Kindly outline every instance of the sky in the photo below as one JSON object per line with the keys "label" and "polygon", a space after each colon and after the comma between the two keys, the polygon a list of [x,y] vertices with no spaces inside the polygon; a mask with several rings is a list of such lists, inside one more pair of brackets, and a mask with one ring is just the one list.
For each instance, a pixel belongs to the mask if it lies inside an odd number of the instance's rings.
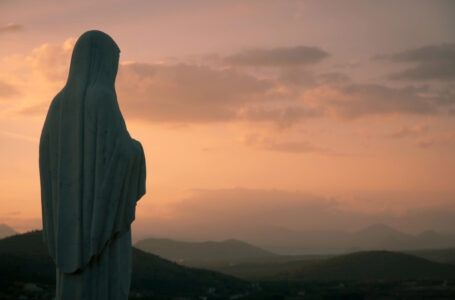
{"label": "sky", "polygon": [[38,163],[38,142],[47,109],[55,94],[65,85],[73,46],[79,36],[87,30],[98,29],[111,35],[121,49],[119,73],[116,82],[118,100],[130,134],[144,145],[147,165],[147,194],[138,202],[133,234],[136,238],[148,236],[170,237],[191,240],[236,238],[246,231],[265,236],[278,227],[298,231],[323,230],[357,230],[372,224],[383,223],[411,233],[431,229],[443,232],[453,231],[455,222],[455,2],[448,0],[339,0],[303,0],[161,1],[48,1],[2,0],[0,4],[0,220],[20,232],[41,228],[41,208]]}

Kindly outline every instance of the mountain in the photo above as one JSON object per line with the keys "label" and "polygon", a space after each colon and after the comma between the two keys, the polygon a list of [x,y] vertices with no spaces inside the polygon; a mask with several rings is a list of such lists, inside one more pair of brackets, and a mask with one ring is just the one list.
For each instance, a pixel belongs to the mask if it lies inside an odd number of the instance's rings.
{"label": "mountain", "polygon": [[417,235],[412,235],[401,232],[395,229],[382,224],[378,224],[366,228],[353,234],[353,239],[351,240],[351,244],[367,250],[378,250],[382,249],[391,250],[426,249],[449,248],[455,246],[455,236],[447,234],[441,234],[429,229]]}
{"label": "mountain", "polygon": [[414,245],[413,249],[425,249],[448,248],[455,247],[455,235],[446,234],[442,234],[432,230],[428,230],[421,233],[415,237]]}
{"label": "mountain", "polygon": [[14,229],[13,229],[5,224],[0,224],[0,239],[17,234]]}
{"label": "mountain", "polygon": [[[146,252],[133,248],[133,269],[131,290],[151,292],[155,295],[167,295],[176,296],[204,294],[210,288],[214,288],[219,294],[243,291],[248,287],[248,283],[230,276],[211,271],[193,268],[188,268]],[[47,250],[42,241],[42,231],[34,231],[24,234],[17,235],[0,240],[0,290],[9,286],[14,282],[32,282],[40,284],[55,285],[55,265],[48,255]]]}
{"label": "mountain", "polygon": [[431,249],[455,247],[455,235],[441,234],[432,230],[428,230],[416,235],[407,234],[385,225],[381,224],[375,224],[352,234],[349,243],[355,247],[365,250],[398,250],[421,249]]}
{"label": "mountain", "polygon": [[387,251],[368,251],[339,256],[311,264],[279,276],[282,278],[291,279],[314,280],[323,280],[327,281],[334,280],[390,280],[439,279],[455,278],[455,266],[428,261],[426,259],[407,254]]}
{"label": "mountain", "polygon": [[219,242],[212,241],[200,242],[185,242],[168,239],[158,238],[150,238],[138,242],[134,245],[139,249],[152,253],[173,261],[186,264],[192,264],[204,262],[223,261],[228,261],[251,260],[272,257],[277,255],[247,243],[238,240],[232,239]]}
{"label": "mountain", "polygon": [[285,228],[271,228],[270,231],[262,233],[262,239],[254,238],[245,238],[244,240],[248,242],[252,242],[262,248],[276,253],[288,255],[296,255],[322,253],[326,254],[343,253],[350,247],[347,241],[349,241],[351,233],[339,230],[311,230],[305,231],[289,230]]}
{"label": "mountain", "polygon": [[262,240],[250,239],[244,239],[249,242],[253,241],[257,245],[265,249],[273,251],[276,253],[289,255],[322,253],[327,254],[339,254],[364,250],[385,250],[396,251],[420,249],[436,249],[451,248],[455,247],[455,234],[443,234],[430,230],[425,231],[417,235],[408,234],[383,224],[375,224],[362,229],[356,232],[350,232],[334,230],[316,231],[288,231],[281,229],[280,234],[274,235],[267,235]]}
{"label": "mountain", "polygon": [[414,250],[406,251],[406,253],[410,254],[427,259],[431,261],[450,264],[455,265],[455,248],[450,248],[446,249],[432,249],[418,250]]}
{"label": "mountain", "polygon": [[411,244],[414,238],[412,235],[408,235],[388,226],[381,224],[375,224],[352,234],[349,240],[349,244],[355,247],[358,247],[362,249],[372,249],[379,250],[383,249],[392,250],[407,248],[406,247]]}

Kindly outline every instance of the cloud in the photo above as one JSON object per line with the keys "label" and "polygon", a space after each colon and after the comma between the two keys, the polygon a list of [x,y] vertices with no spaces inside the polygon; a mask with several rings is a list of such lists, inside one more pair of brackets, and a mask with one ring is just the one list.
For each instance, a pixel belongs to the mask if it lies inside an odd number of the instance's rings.
{"label": "cloud", "polygon": [[19,31],[23,30],[23,26],[19,24],[13,23],[7,23],[9,24],[1,25],[0,28],[0,35],[1,33],[12,32]]}
{"label": "cloud", "polygon": [[346,74],[341,72],[330,72],[326,73],[318,74],[318,78],[322,84],[344,84],[350,81],[350,77]]}
{"label": "cloud", "polygon": [[328,150],[318,147],[315,146],[310,143],[305,141],[278,142],[270,142],[270,141],[263,144],[263,148],[267,150],[278,151],[282,152],[295,153],[326,153],[329,151]]}
{"label": "cloud", "polygon": [[50,97],[51,100],[48,99],[45,101],[41,101],[36,103],[28,104],[18,109],[17,112],[18,114],[28,116],[26,115],[33,116],[44,116],[49,108],[50,102],[53,99],[51,98]]}
{"label": "cloud", "polygon": [[353,119],[371,115],[407,114],[420,115],[432,114],[437,113],[440,108],[446,105],[442,97],[428,94],[426,88],[417,88],[412,86],[401,88],[389,87],[384,85],[374,84],[349,84],[337,86],[324,85],[308,91],[304,92],[304,99],[316,106],[324,110],[326,114],[345,119]]}
{"label": "cloud", "polygon": [[59,90],[63,87],[68,74],[71,52],[76,40],[75,38],[70,38],[60,44],[54,44],[46,43],[34,49],[28,54],[15,54],[2,58],[2,68],[0,71],[0,78],[8,78],[8,82],[15,83],[13,85],[0,82],[0,97],[7,98],[19,95],[18,101],[10,101],[5,109],[6,114],[15,114],[31,116],[44,116],[48,107],[50,102]]}
{"label": "cloud", "polygon": [[242,111],[238,114],[239,118],[254,122],[272,121],[281,129],[289,127],[300,121],[307,119],[318,117],[322,115],[322,111],[310,108],[304,108],[301,106],[297,106],[286,106],[282,108],[277,108],[255,107],[249,108]]}
{"label": "cloud", "polygon": [[419,124],[412,127],[404,126],[397,129],[396,131],[389,135],[389,137],[394,138],[399,138],[412,137],[419,136],[427,132],[429,128],[429,126],[425,124]]}
{"label": "cloud", "polygon": [[383,55],[376,57],[379,59],[386,59],[395,62],[415,64],[415,65],[402,71],[388,75],[391,79],[414,80],[455,80],[455,44],[452,43],[448,44],[431,45],[408,50],[394,54],[388,55]]}
{"label": "cloud", "polygon": [[430,137],[426,137],[428,138],[423,138],[416,141],[417,146],[419,146],[421,148],[428,148],[435,145],[436,143],[435,139],[434,139]]}
{"label": "cloud", "polygon": [[61,44],[52,44],[46,43],[37,48],[33,49],[32,54],[26,57],[26,62],[33,72],[37,73],[49,82],[57,82],[62,83],[68,77],[70,59],[72,51],[76,41],[76,38],[69,38]]}
{"label": "cloud", "polygon": [[[271,122],[281,128],[288,127],[306,118],[314,117],[321,114],[309,108],[301,107],[299,103],[284,104],[283,99],[299,100],[292,90],[272,79],[261,79],[243,71],[230,68],[217,68],[205,65],[182,63],[173,64],[128,62],[120,64],[116,87],[120,106],[127,117],[151,122],[174,123],[203,123],[237,121],[262,122]],[[15,65],[20,65],[25,76],[20,77],[33,82],[23,82],[22,87],[34,85],[53,87],[54,91],[53,95],[46,94],[45,98],[36,97],[18,108],[18,113],[25,115],[41,115],[45,113],[53,96],[62,87],[67,76],[71,52],[75,42],[73,37],[60,44],[45,44],[35,49],[27,56],[15,58]]]}
{"label": "cloud", "polygon": [[391,74],[389,76],[390,79],[418,80],[455,80],[455,60],[450,62],[441,62],[421,63],[416,66],[397,73]]}
{"label": "cloud", "polygon": [[273,122],[281,128],[288,127],[302,120],[320,115],[318,111],[295,104],[287,104],[280,101],[280,92],[275,91],[278,87],[275,81],[260,79],[238,70],[230,69],[218,69],[206,66],[186,64],[158,64],[129,63],[121,65],[117,82],[117,89],[119,96],[119,103],[124,109],[125,114],[133,118],[137,118],[151,122],[191,122],[200,123],[234,121],[265,122]]}
{"label": "cloud", "polygon": [[454,145],[455,137],[455,132],[449,132],[451,131],[447,132],[442,132],[435,134],[432,136],[423,136],[418,138],[415,142],[418,147],[423,148],[429,148],[435,146]]}
{"label": "cloud", "polygon": [[284,84],[293,86],[297,86],[301,88],[313,87],[319,85],[315,74],[312,72],[306,69],[298,67],[290,66],[291,67],[283,68],[280,72],[278,76],[278,80]]}
{"label": "cloud", "polygon": [[330,55],[323,50],[317,47],[295,46],[297,47],[281,47],[269,49],[258,48],[246,50],[226,57],[225,61],[230,64],[236,65],[259,66],[286,66],[309,65],[317,63],[328,57]]}
{"label": "cloud", "polygon": [[0,81],[0,99],[3,98],[8,98],[19,95],[20,93],[17,89],[17,88],[10,84],[2,81]]}
{"label": "cloud", "polygon": [[[129,62],[120,64],[116,86],[120,106],[127,117],[157,123],[205,123],[238,121],[259,122],[269,122],[281,128],[286,128],[311,118],[332,117],[348,120],[374,115],[407,114],[422,115],[435,114],[445,109],[449,110],[454,107],[453,94],[450,90],[434,92],[427,87],[404,87],[400,88],[376,84],[354,84],[347,74],[338,72],[312,73],[302,67],[290,67],[275,69],[274,75],[264,79],[242,68],[217,67],[200,64],[178,63],[174,64]],[[0,84],[0,97],[8,97],[23,91],[26,101],[17,105],[17,112],[27,115],[40,115],[44,114],[52,98],[63,85],[67,75],[71,52],[76,39],[72,38],[59,45],[45,44],[33,50],[30,55],[14,58],[18,69],[6,70],[18,84],[13,88]],[[256,50],[260,57],[271,57],[275,63],[287,64],[289,59],[296,59],[302,63],[317,62],[328,55],[306,57],[300,47],[293,48],[277,48],[269,50]],[[282,145],[275,148],[292,149],[305,149],[304,145]],[[246,57],[254,50],[249,50],[230,57]],[[302,47],[312,52],[319,53],[319,48]],[[287,57],[287,51],[294,54]]]}
{"label": "cloud", "polygon": [[378,58],[385,58],[393,61],[402,62],[415,62],[419,63],[432,62],[451,61],[455,60],[455,44],[443,44],[439,45],[431,45],[413,49],[406,50],[395,54],[379,56]]}
{"label": "cloud", "polygon": [[246,137],[243,141],[246,145],[266,150],[273,151],[292,153],[298,153],[296,154],[305,153],[330,154],[334,154],[334,152],[329,149],[316,146],[306,141],[299,140],[297,141],[275,141],[274,139],[267,137],[262,137],[253,134]]}
{"label": "cloud", "polygon": [[218,70],[205,66],[182,64],[171,65],[157,64],[129,63],[121,66],[117,83],[117,89],[119,96],[119,103],[125,107],[125,113],[133,117],[153,122],[216,122],[230,120],[236,118],[237,110],[247,104],[261,100],[272,86],[271,82],[258,79],[252,76],[229,69]]}
{"label": "cloud", "polygon": [[310,216],[316,212],[328,214],[334,214],[337,209],[337,202],[332,199],[313,195],[309,193],[284,191],[282,190],[269,190],[236,188],[231,189],[199,190],[194,190],[190,196],[175,204],[171,208],[174,212],[174,218],[187,221],[202,220],[205,222],[232,224],[233,220],[244,225],[251,223],[285,225],[286,221],[290,219],[294,221],[299,220],[303,223],[308,223],[317,222],[317,220],[309,221]]}
{"label": "cloud", "polygon": [[4,217],[17,216],[21,214],[21,211],[19,210],[10,210],[8,211],[2,211],[0,214],[0,216]]}
{"label": "cloud", "polygon": [[[229,68],[219,69],[203,65],[187,64],[149,64],[136,62],[121,64],[117,81],[117,89],[119,97],[119,102],[127,116],[151,122],[184,122],[203,123],[237,121],[260,122],[270,122],[281,128],[289,127],[303,120],[320,116],[322,112],[310,107],[306,107],[298,101],[297,95],[287,91],[285,86],[279,85],[276,81],[269,79],[260,79],[243,71]],[[289,104],[284,101],[290,97],[293,101]]]}
{"label": "cloud", "polygon": [[332,85],[337,85],[346,84],[350,81],[350,77],[346,74],[341,72],[329,72],[317,74],[314,72],[301,67],[290,67],[281,69],[278,75],[278,80],[279,82],[288,86],[301,89],[313,88],[318,86],[327,84]]}

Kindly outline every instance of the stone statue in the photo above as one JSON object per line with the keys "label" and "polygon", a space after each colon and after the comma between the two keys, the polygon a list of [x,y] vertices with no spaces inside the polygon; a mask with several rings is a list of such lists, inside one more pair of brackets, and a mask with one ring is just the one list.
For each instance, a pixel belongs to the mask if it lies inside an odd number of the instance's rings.
{"label": "stone statue", "polygon": [[56,299],[98,299],[128,299],[131,277],[131,224],[135,217],[136,202],[145,194],[145,159],[143,149],[140,143],[130,137],[118,105],[115,88],[115,80],[118,68],[120,50],[111,37],[101,31],[88,31],[79,38],[73,51],[68,79],[66,85],[55,97],[50,105],[40,138],[39,155],[43,227],[44,240],[48,247],[49,253],[56,265]]}

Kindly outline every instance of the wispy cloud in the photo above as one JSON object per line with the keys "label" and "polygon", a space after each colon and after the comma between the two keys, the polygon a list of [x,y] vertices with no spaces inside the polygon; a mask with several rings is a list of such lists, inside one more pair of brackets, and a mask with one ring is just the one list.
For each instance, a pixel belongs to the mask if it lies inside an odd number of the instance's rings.
{"label": "wispy cloud", "polygon": [[439,145],[449,145],[454,143],[455,141],[455,132],[443,132],[435,134],[431,136],[422,136],[418,138],[415,142],[418,147],[423,148],[428,148]]}
{"label": "wispy cloud", "polygon": [[6,23],[8,24],[1,25],[0,28],[0,34],[3,33],[10,32],[14,32],[23,30],[23,26],[19,24],[13,23]]}
{"label": "wispy cloud", "polygon": [[253,147],[265,150],[281,152],[294,153],[298,154],[305,153],[328,154],[334,154],[336,153],[332,150],[314,145],[308,141],[302,140],[298,140],[278,141],[270,137],[265,137],[254,134],[248,135],[242,139],[244,144]]}
{"label": "wispy cloud", "polygon": [[264,122],[271,121],[275,123],[278,128],[282,129],[287,128],[301,121],[322,116],[322,111],[316,109],[310,108],[305,108],[301,106],[284,106],[284,104],[282,108],[281,108],[253,107],[240,111],[238,115],[240,119],[247,120],[253,122]]}
{"label": "wispy cloud", "polygon": [[230,64],[238,65],[261,66],[286,66],[309,65],[317,63],[330,56],[327,52],[317,47],[299,46],[295,47],[282,47],[269,49],[261,48],[249,49],[229,56],[225,58],[225,61]]}
{"label": "wispy cloud", "polygon": [[376,84],[348,84],[344,85],[324,85],[308,91],[304,93],[304,98],[310,101],[330,115],[349,120],[367,116],[378,115],[402,114],[419,115],[423,115],[434,114],[448,105],[445,101],[442,96],[425,94],[426,89],[411,86],[399,88]]}
{"label": "wispy cloud", "polygon": [[430,127],[426,124],[419,124],[412,127],[404,126],[400,127],[390,134],[388,136],[392,138],[397,138],[414,137],[419,136],[426,133]]}
{"label": "wispy cloud", "polygon": [[12,85],[6,82],[0,81],[0,99],[2,99],[9,98],[14,96],[18,96],[20,93],[18,89]]}
{"label": "wispy cloud", "polygon": [[[330,55],[318,47],[298,47],[266,48],[243,51],[226,58],[228,62],[242,65],[287,66],[270,70],[271,76],[261,76],[244,68],[207,65],[200,63],[147,63],[131,62],[121,64],[116,85],[120,104],[126,116],[154,123],[203,123],[245,121],[253,123],[270,122],[281,128],[286,128],[309,119],[324,118],[333,118],[347,121],[370,116],[399,115],[434,115],[444,110],[449,110],[454,107],[453,94],[450,89],[435,91],[428,87],[410,86],[398,87],[385,84],[357,83],[346,73],[328,71],[319,73],[305,69],[305,65],[319,62]],[[67,74],[70,56],[75,39],[71,38],[60,45],[44,44],[22,60],[27,66],[34,82],[45,80],[48,86],[63,84]],[[19,113],[33,115],[44,114],[50,99],[36,99],[31,105],[21,105]],[[417,51],[398,55],[392,59],[429,60],[437,60],[430,54],[421,54]],[[20,92],[0,83],[0,96]],[[448,60],[451,56],[450,48],[445,52],[440,49]],[[23,86],[30,86],[25,81]],[[303,66],[296,68],[293,64]]]}
{"label": "wispy cloud", "polygon": [[262,80],[250,75],[233,70],[227,69],[220,70],[205,66],[182,64],[171,65],[159,64],[130,63],[121,66],[117,83],[120,104],[125,107],[125,114],[152,122],[216,122],[232,120],[236,118],[237,110],[247,104],[254,103],[263,98],[272,86],[270,81]]}
{"label": "wispy cloud", "polygon": [[386,59],[395,62],[412,64],[413,66],[405,69],[399,72],[388,75],[391,79],[414,80],[455,80],[455,44],[451,43],[446,44],[432,45],[411,49],[397,53],[388,55],[382,55],[375,57],[378,59]]}

